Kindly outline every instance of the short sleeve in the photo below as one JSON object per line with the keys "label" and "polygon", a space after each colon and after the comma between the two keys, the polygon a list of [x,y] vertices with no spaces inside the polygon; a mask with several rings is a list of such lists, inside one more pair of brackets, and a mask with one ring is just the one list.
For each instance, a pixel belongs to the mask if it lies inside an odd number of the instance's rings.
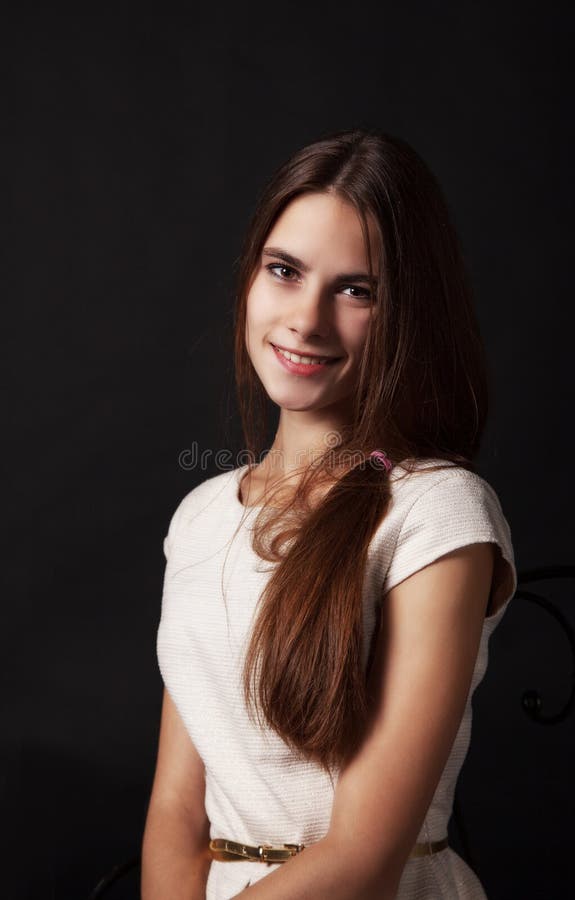
{"label": "short sleeve", "polygon": [[486,617],[492,617],[503,610],[517,589],[517,577],[510,528],[494,490],[480,475],[465,469],[458,468],[423,490],[410,507],[400,529],[396,545],[387,573],[384,585],[384,594],[409,576],[449,552],[472,543],[493,542],[498,550]]}
{"label": "short sleeve", "polygon": [[164,538],[163,543],[163,550],[166,561],[169,561],[171,551],[179,528],[184,506],[186,505],[188,494],[180,502],[173,514],[170,520],[167,534]]}

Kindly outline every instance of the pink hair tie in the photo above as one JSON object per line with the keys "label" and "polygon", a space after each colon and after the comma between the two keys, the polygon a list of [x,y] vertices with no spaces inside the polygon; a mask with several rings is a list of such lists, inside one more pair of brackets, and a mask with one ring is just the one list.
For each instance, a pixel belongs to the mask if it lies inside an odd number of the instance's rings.
{"label": "pink hair tie", "polygon": [[371,458],[373,457],[380,460],[383,464],[387,472],[390,472],[393,467],[392,462],[384,452],[379,450],[375,450],[370,453],[369,457]]}

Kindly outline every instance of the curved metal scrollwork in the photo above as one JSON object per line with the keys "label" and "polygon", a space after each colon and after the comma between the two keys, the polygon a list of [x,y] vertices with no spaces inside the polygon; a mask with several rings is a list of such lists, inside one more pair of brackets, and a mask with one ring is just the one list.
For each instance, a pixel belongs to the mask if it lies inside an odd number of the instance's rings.
{"label": "curved metal scrollwork", "polygon": [[[512,603],[518,598],[525,599],[535,604],[546,613],[553,617],[565,634],[571,650],[572,664],[571,682],[569,697],[559,712],[547,716],[543,710],[543,700],[539,691],[535,689],[525,690],[520,698],[524,712],[532,721],[545,725],[552,725],[563,721],[572,710],[575,702],[575,636],[573,628],[562,612],[549,599],[522,586],[536,582],[575,577],[575,565],[554,565],[518,572],[518,587],[512,599]],[[458,852],[475,872],[478,872],[478,862],[471,847],[465,824],[465,818],[462,806],[458,781],[455,791],[452,816],[456,828],[459,847]]]}
{"label": "curved metal scrollwork", "polygon": [[[572,661],[570,691],[568,698],[563,706],[556,714],[546,715],[543,710],[543,700],[539,692],[535,689],[530,689],[523,692],[521,700],[523,710],[532,721],[545,725],[552,725],[564,721],[572,710],[575,702],[575,634],[572,626],[565,616],[549,599],[531,591],[519,587],[516,592],[514,599],[519,598],[525,599],[535,604],[552,616],[562,629],[570,646]],[[518,573],[518,585],[552,579],[575,577],[575,565],[559,565],[538,568]]]}

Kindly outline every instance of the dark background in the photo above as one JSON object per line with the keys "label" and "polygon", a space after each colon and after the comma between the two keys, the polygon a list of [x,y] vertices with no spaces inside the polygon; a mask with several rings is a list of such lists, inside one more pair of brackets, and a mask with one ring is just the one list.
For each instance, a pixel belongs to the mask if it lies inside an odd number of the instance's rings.
{"label": "dark background", "polygon": [[[331,6],[211,7],[188,15],[23,15],[4,19],[0,41],[0,62],[5,82],[2,118],[7,217],[4,236],[4,449],[5,460],[1,726],[2,896],[14,900],[82,900],[110,867],[139,852],[155,761],[162,685],[154,653],[164,566],[162,542],[177,502],[200,481],[217,473],[212,454],[242,448],[232,378],[233,267],[255,198],[268,175],[294,149],[326,132],[365,124],[405,137],[427,161],[443,185],[467,255],[495,393],[477,470],[495,487],[512,530],[518,570],[572,561],[572,193],[572,15],[559,5],[452,2]],[[524,688],[539,688],[550,713],[568,698],[571,667],[567,640],[537,606],[517,600],[492,638],[490,668],[474,697],[474,740],[459,781],[462,812],[476,867],[490,900],[563,900],[571,891],[574,716],[550,728],[531,723],[520,707]],[[184,468],[178,455],[191,447],[208,454],[206,465]],[[137,878],[132,874],[109,897],[137,897]],[[556,586],[557,602],[573,623],[566,584]]]}

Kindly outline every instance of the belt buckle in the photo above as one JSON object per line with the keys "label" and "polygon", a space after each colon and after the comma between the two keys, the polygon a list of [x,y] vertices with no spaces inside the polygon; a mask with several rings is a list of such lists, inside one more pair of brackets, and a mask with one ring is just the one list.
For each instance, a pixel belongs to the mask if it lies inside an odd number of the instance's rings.
{"label": "belt buckle", "polygon": [[274,848],[269,844],[265,844],[263,845],[258,845],[257,850],[260,861],[267,862],[268,860],[267,855],[267,851]]}
{"label": "belt buckle", "polygon": [[285,843],[279,846],[274,846],[270,844],[266,844],[258,845],[257,849],[259,860],[266,863],[270,862],[268,855],[268,851],[275,851],[279,850],[282,851],[287,850],[292,857],[304,849],[304,845],[300,843]]}
{"label": "belt buckle", "polygon": [[304,844],[300,843],[285,843],[283,846],[291,851],[293,856],[300,852],[304,849]]}

